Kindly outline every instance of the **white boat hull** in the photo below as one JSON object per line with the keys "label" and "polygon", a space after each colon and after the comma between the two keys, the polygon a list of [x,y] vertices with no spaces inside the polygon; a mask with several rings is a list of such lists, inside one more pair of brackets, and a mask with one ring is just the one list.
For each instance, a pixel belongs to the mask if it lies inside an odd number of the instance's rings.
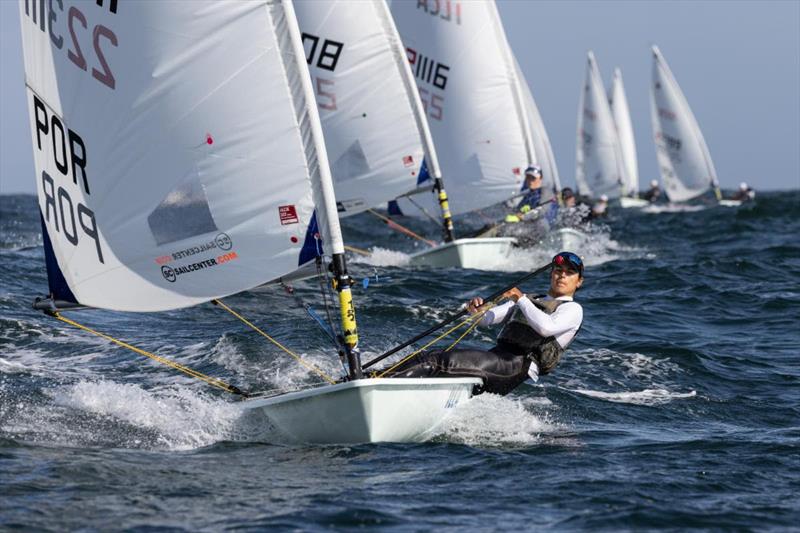
{"label": "white boat hull", "polygon": [[722,199],[724,200],[719,200],[719,205],[725,207],[738,207],[742,205],[742,202],[738,200]]}
{"label": "white boat hull", "polygon": [[452,267],[485,270],[494,269],[509,256],[516,239],[512,237],[492,237],[490,238],[463,238],[415,253],[410,257],[410,264],[415,265],[442,268]]}
{"label": "white boat hull", "polygon": [[259,428],[260,434],[257,438],[280,442],[320,444],[347,444],[381,442],[421,442],[431,437],[434,431],[451,412],[455,406],[471,397],[473,387],[481,383],[480,378],[369,378],[270,397],[249,399],[240,404],[246,412],[248,425]]}
{"label": "white boat hull", "polygon": [[587,246],[589,239],[589,235],[581,231],[571,228],[561,228],[556,231],[557,238],[560,242],[559,248],[564,251],[569,251],[580,254],[581,251]]}
{"label": "white boat hull", "polygon": [[648,206],[650,202],[644,199],[638,198],[624,197],[619,198],[621,208],[640,208]]}

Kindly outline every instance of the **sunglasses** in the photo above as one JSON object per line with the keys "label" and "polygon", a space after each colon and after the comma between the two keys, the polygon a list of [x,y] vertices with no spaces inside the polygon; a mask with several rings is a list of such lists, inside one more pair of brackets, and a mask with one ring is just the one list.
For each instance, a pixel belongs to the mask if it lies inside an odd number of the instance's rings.
{"label": "sunglasses", "polygon": [[571,252],[561,252],[554,257],[552,261],[552,266],[568,267],[573,266],[581,275],[583,272],[584,266],[583,262],[579,256]]}

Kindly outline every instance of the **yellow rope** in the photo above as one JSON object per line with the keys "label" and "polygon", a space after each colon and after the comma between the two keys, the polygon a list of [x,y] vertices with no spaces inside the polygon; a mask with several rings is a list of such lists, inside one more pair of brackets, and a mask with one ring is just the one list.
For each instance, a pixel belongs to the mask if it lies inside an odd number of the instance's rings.
{"label": "yellow rope", "polygon": [[[479,320],[474,320],[471,326],[464,331],[461,336],[460,336],[449,346],[444,351],[448,352],[460,342],[460,341],[477,327]],[[488,309],[480,313],[481,319]]]}
{"label": "yellow rope", "polygon": [[314,365],[305,361],[305,360],[298,355],[264,332],[256,326],[233,310],[220,300],[214,300],[212,301],[221,307],[250,327],[252,329],[267,339],[285,352],[293,357],[302,365],[311,371],[317,374],[330,384],[336,384],[335,380],[326,374],[320,369]]}
{"label": "yellow rope", "polygon": [[62,316],[58,313],[54,313],[55,318],[61,321],[105,339],[113,343],[139,354],[171,367],[193,377],[201,380],[213,386],[234,394],[238,394],[248,398],[249,394],[219,379],[208,376],[190,368],[147,351],[141,349],[102,333]]}
{"label": "yellow rope", "polygon": [[374,373],[373,377],[381,378],[395,369],[402,364],[453,332],[470,322],[473,322],[472,326],[444,351],[448,351],[464,338],[478,323],[483,316],[494,304],[492,303],[479,313],[470,316],[465,320],[461,322],[447,331],[405,357],[387,369],[380,373]]}

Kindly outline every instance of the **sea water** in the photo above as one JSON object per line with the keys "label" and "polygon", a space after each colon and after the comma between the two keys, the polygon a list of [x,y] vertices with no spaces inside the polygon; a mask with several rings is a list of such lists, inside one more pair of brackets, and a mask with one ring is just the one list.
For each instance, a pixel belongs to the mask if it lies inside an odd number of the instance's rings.
{"label": "sea water", "polygon": [[[616,210],[588,231],[586,283],[577,295],[586,315],[583,328],[556,371],[534,384],[524,384],[507,397],[482,395],[460,405],[429,443],[342,446],[289,446],[276,444],[244,427],[234,397],[30,309],[31,300],[47,291],[37,205],[34,196],[0,196],[0,529],[174,530],[379,528],[399,530],[612,529],[792,529],[800,520],[800,192],[760,194],[753,204],[738,208],[713,207]],[[558,249],[551,243],[515,252],[491,271],[417,269],[408,265],[409,254],[424,248],[365,214],[342,222],[347,243],[370,252],[351,258],[363,360],[367,360],[440,320],[471,296],[488,294],[547,261]],[[318,379],[218,308],[209,304],[186,310],[149,314],[84,311],[69,314],[90,326],[248,390],[288,390],[317,384]],[[316,282],[299,282],[291,295],[278,286],[226,298],[227,303],[332,376],[342,369],[325,337],[297,301],[303,300],[325,315]],[[480,329],[463,342],[490,347],[495,332]],[[546,278],[522,286],[528,292],[546,291]],[[426,225],[410,219],[411,228],[425,233]],[[481,226],[482,220],[461,220],[461,226]]]}

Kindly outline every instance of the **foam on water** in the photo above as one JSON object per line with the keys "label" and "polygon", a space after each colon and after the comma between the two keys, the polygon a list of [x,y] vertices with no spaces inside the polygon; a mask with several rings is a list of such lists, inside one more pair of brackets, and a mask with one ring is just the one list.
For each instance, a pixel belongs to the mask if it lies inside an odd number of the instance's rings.
{"label": "foam on water", "polygon": [[[131,428],[130,439],[117,445],[146,445],[173,450],[190,449],[205,446],[231,438],[235,424],[240,415],[240,410],[235,404],[217,399],[182,387],[155,391],[147,390],[136,384],[121,384],[109,381],[90,382],[82,380],[75,384],[57,389],[51,395],[56,405],[113,419]],[[142,431],[151,435],[149,444],[141,435]],[[90,427],[81,427],[83,431],[94,431],[98,429]]]}
{"label": "foam on water", "polygon": [[591,397],[617,403],[624,403],[640,405],[660,405],[672,402],[673,400],[689,398],[697,396],[694,390],[685,393],[675,392],[664,389],[646,389],[641,391],[607,392],[579,389],[572,391]]}
{"label": "foam on water", "polygon": [[458,405],[450,417],[445,420],[440,428],[437,439],[474,446],[487,447],[510,445],[529,445],[540,441],[543,435],[557,431],[560,427],[551,420],[546,408],[552,408],[552,404],[545,399],[509,396],[504,397],[492,394],[482,394]]}
{"label": "foam on water", "polygon": [[373,266],[402,266],[407,264],[410,260],[410,255],[403,252],[379,247],[371,247],[369,256],[357,255],[354,257],[352,262],[356,264],[363,264]]}

